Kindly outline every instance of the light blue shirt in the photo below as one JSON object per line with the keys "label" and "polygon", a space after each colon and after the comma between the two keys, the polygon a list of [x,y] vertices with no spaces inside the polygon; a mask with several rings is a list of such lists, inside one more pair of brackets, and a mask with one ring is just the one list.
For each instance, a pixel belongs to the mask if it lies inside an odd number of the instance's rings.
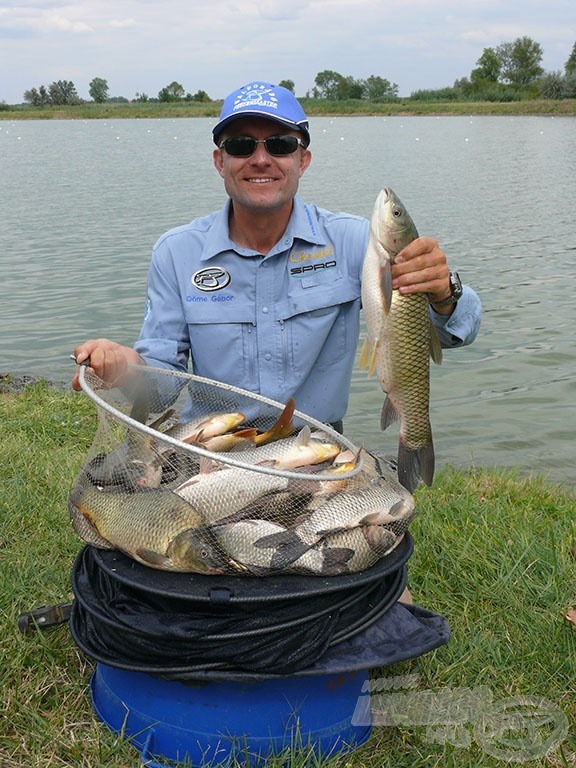
{"label": "light blue shirt", "polygon": [[[335,213],[306,204],[296,197],[290,222],[280,242],[266,255],[237,246],[229,239],[228,220],[230,201],[221,210],[165,233],[154,246],[148,278],[148,298],[145,318],[135,348],[149,365],[186,371],[191,360],[193,373],[267,396],[283,403],[293,396],[298,409],[326,423],[342,420],[347,408],[352,371],[359,337],[362,264],[368,241],[369,221],[347,213]],[[445,348],[472,343],[479,329],[482,308],[475,292],[465,285],[463,295],[449,318],[430,311]]]}

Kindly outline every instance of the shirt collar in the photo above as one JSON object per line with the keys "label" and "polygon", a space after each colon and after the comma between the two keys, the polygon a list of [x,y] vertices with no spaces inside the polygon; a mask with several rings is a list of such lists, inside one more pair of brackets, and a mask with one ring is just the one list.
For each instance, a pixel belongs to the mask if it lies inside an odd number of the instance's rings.
{"label": "shirt collar", "polygon": [[[319,223],[316,210],[296,197],[294,201],[294,208],[285,233],[279,242],[268,255],[270,256],[289,249],[296,239],[312,244],[322,245],[326,243],[326,238]],[[215,214],[205,243],[201,261],[208,260],[224,252],[234,251],[240,255],[246,255],[244,250],[240,249],[230,240],[228,223],[231,201],[229,198],[222,209]]]}

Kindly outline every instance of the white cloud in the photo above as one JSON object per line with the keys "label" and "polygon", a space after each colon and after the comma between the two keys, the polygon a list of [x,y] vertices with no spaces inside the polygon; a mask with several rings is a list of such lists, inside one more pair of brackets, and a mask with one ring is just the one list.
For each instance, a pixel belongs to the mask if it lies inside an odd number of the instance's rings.
{"label": "white cloud", "polygon": [[73,79],[81,96],[88,97],[88,84],[95,75],[108,79],[111,94],[132,97],[138,91],[153,95],[175,79],[188,91],[204,90],[213,98],[221,98],[237,86],[256,78],[294,80],[298,96],[313,87],[316,74],[327,68],[359,79],[378,74],[398,84],[402,96],[418,89],[440,88],[470,74],[485,47],[492,47],[525,35],[539,42],[544,52],[543,67],[549,71],[562,69],[576,38],[576,2],[570,0],[506,0],[404,0],[394,3],[389,0],[153,0],[72,0],[63,3],[56,0],[3,0],[0,10],[0,71],[6,73],[0,84],[0,100],[19,102],[25,89],[62,78]]}
{"label": "white cloud", "polygon": [[61,32],[77,34],[94,33],[94,27],[82,21],[76,21],[61,15],[56,12],[47,12],[44,16],[41,22],[41,29],[45,32],[49,33],[53,30]]}
{"label": "white cloud", "polygon": [[112,19],[109,23],[109,27],[116,29],[124,29],[133,27],[137,26],[137,22],[132,18],[125,19]]}

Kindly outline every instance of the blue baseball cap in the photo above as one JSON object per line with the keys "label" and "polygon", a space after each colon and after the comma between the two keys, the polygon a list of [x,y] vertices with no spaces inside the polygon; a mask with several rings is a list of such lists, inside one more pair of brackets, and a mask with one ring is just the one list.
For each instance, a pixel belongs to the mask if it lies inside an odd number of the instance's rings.
{"label": "blue baseball cap", "polygon": [[231,93],[224,101],[218,122],[213,129],[213,141],[218,144],[218,138],[224,127],[237,118],[248,116],[261,117],[272,120],[290,128],[300,130],[308,144],[310,140],[308,119],[293,93],[284,87],[262,82],[251,82]]}

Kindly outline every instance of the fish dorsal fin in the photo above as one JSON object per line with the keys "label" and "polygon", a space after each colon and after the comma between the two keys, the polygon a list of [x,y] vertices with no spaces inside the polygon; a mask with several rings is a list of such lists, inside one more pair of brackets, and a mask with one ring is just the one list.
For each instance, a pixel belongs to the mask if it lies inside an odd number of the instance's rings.
{"label": "fish dorsal fin", "polygon": [[199,461],[199,470],[198,474],[209,474],[215,470],[215,464],[213,460],[209,458],[204,456],[200,456]]}
{"label": "fish dorsal fin", "polygon": [[302,447],[306,445],[310,442],[311,436],[311,430],[309,426],[305,425],[297,436],[295,444],[298,448]]}

